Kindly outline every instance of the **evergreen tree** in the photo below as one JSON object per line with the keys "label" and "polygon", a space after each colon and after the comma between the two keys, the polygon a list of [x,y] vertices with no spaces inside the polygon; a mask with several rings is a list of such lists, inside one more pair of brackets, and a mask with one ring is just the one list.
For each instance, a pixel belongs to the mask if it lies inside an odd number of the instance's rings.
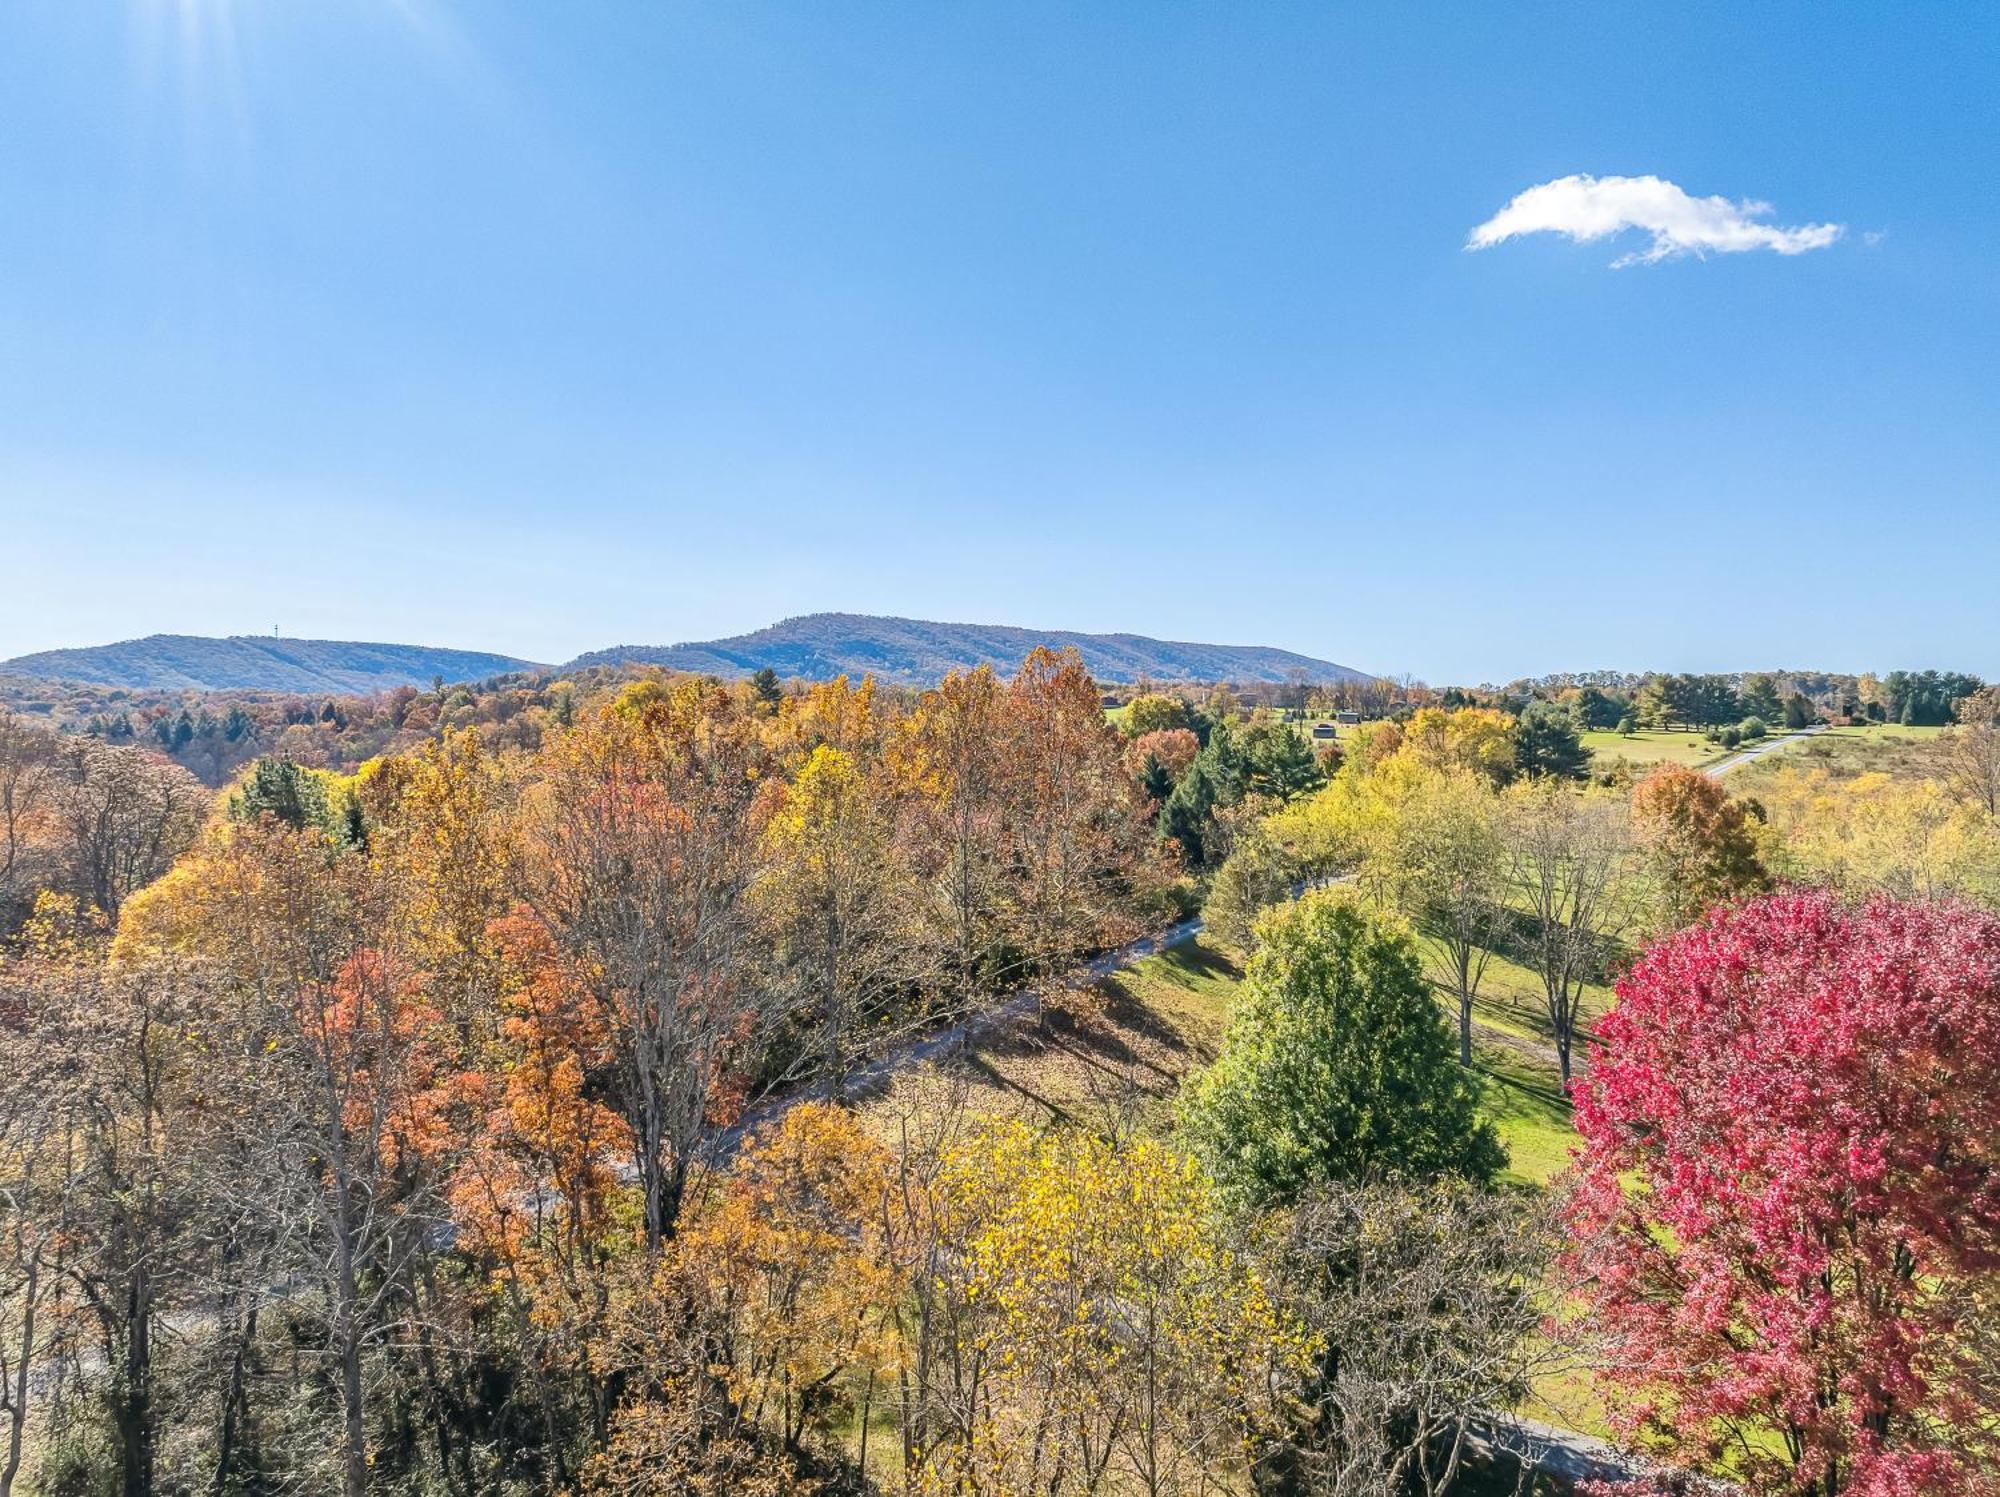
{"label": "evergreen tree", "polygon": [[1538,702],[1529,705],[1520,717],[1515,736],[1515,757],[1517,770],[1524,776],[1550,776],[1566,779],[1582,779],[1588,771],[1590,755],[1581,743],[1573,718],[1564,710],[1548,703]]}
{"label": "evergreen tree", "polygon": [[266,814],[297,830],[309,827],[330,828],[333,823],[324,783],[319,775],[287,759],[266,757],[255,761],[239,792],[229,800],[230,819],[252,823]]}
{"label": "evergreen tree", "polygon": [[1454,1033],[1424,978],[1411,938],[1397,925],[1363,910],[1341,891],[1318,891],[1269,913],[1256,925],[1258,945],[1220,1058],[1189,1086],[1181,1111],[1184,1132],[1226,1194],[1251,1207],[1290,1203],[1324,1180],[1364,1180],[1390,1174],[1419,1179],[1453,1175],[1489,1182],[1507,1159],[1491,1127],[1477,1116],[1478,1082],[1458,1061]]}
{"label": "evergreen tree", "polygon": [[1308,742],[1300,734],[1281,724],[1262,723],[1252,726],[1244,736],[1243,745],[1246,788],[1249,792],[1286,800],[1319,787],[1325,778]]}

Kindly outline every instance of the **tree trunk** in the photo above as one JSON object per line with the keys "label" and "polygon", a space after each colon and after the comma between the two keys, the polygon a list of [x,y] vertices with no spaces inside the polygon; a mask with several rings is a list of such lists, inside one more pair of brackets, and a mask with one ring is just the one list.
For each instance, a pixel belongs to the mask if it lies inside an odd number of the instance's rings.
{"label": "tree trunk", "polygon": [[9,1411],[8,1451],[4,1467],[0,1467],[0,1497],[10,1497],[22,1463],[30,1384],[30,1368],[34,1358],[35,1334],[39,1289],[39,1256],[29,1261],[23,1292],[23,1310],[21,1332],[21,1353],[12,1388],[8,1389]]}
{"label": "tree trunk", "polygon": [[114,1414],[121,1452],[121,1487],[124,1497],[153,1497],[153,1434],[150,1395],[150,1333],[151,1299],[149,1278],[143,1269],[136,1271],[128,1295],[128,1321],[126,1331],[125,1364]]}

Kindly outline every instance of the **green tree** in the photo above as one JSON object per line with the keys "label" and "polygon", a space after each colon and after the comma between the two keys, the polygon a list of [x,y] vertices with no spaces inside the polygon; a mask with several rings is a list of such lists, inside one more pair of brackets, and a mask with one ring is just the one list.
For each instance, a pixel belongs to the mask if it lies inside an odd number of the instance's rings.
{"label": "green tree", "polygon": [[1150,801],[1155,804],[1163,803],[1171,794],[1176,785],[1171,772],[1156,755],[1148,753],[1139,777],[1140,786]]}
{"label": "green tree", "polygon": [[1229,803],[1227,780],[1205,751],[1190,767],[1168,796],[1159,814],[1158,827],[1160,838],[1178,843],[1183,856],[1192,867],[1203,867],[1207,860],[1207,835],[1217,807]]}
{"label": "green tree", "polygon": [[1249,728],[1243,738],[1245,788],[1248,792],[1286,800],[1319,787],[1326,779],[1307,739],[1283,724],[1259,723]]}
{"label": "green tree", "polygon": [[1627,711],[1629,704],[1625,698],[1612,696],[1596,686],[1587,686],[1580,689],[1564,704],[1574,716],[1582,728],[1588,730],[1607,730],[1613,728]]}
{"label": "green tree", "polygon": [[1342,891],[1316,891],[1263,917],[1238,1010],[1218,1061],[1190,1085],[1182,1106],[1182,1127],[1226,1194],[1246,1206],[1293,1202],[1320,1181],[1365,1179],[1394,1172],[1413,1179],[1452,1175],[1489,1181],[1506,1162],[1492,1127],[1477,1117],[1478,1084],[1457,1062],[1451,1029],[1425,982],[1411,939],[1398,924],[1364,910]]}
{"label": "green tree", "polygon": [[1123,723],[1124,732],[1128,737],[1137,738],[1151,732],[1192,726],[1188,705],[1178,698],[1158,693],[1145,693],[1135,697],[1127,708]]}
{"label": "green tree", "polygon": [[749,679],[752,691],[757,701],[767,709],[775,709],[783,696],[775,670],[767,665],[753,673]]}
{"label": "green tree", "polygon": [[1756,716],[1768,722],[1779,717],[1784,709],[1774,678],[1766,673],[1754,673],[1744,677],[1739,692],[1740,702],[1746,716]]}
{"label": "green tree", "polygon": [[1804,729],[1811,724],[1813,713],[1812,705],[1802,694],[1794,693],[1786,699],[1783,709],[1783,718],[1786,729],[1792,731]]}
{"label": "green tree", "polygon": [[1210,860],[1210,836],[1217,810],[1238,804],[1244,796],[1247,762],[1244,742],[1227,721],[1217,721],[1208,740],[1176,784],[1161,809],[1157,824],[1160,837],[1176,841],[1190,866],[1205,867]]}
{"label": "green tree", "polygon": [[1516,732],[1515,753],[1518,771],[1526,777],[1547,776],[1563,779],[1582,779],[1587,772],[1591,756],[1581,743],[1574,720],[1569,713],[1549,703],[1537,702],[1529,705],[1521,715]]}
{"label": "green tree", "polygon": [[229,811],[232,821],[255,822],[267,814],[295,830],[311,827],[327,829],[334,821],[322,777],[288,759],[268,757],[255,761],[240,790],[229,800]]}

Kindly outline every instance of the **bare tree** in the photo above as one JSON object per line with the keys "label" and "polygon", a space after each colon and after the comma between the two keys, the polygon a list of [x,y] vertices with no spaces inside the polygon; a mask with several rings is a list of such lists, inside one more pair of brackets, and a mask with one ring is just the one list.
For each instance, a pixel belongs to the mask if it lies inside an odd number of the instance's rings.
{"label": "bare tree", "polygon": [[2000,685],[1993,685],[1960,700],[1955,708],[1957,724],[1943,735],[1940,750],[1949,780],[1964,797],[1983,807],[1988,816],[2000,816]]}
{"label": "bare tree", "polygon": [[1291,1471],[1303,1489],[1330,1497],[1378,1497],[1391,1493],[1441,1494],[1454,1489],[1477,1436],[1526,1398],[1536,1376],[1559,1365],[1565,1353],[1542,1334],[1547,1309],[1541,1285],[1557,1238],[1544,1206],[1532,1197],[1489,1193],[1455,1180],[1414,1187],[1394,1183],[1327,1187],[1295,1209],[1273,1278],[1321,1349],[1303,1397],[1313,1416],[1269,1462]]}
{"label": "bare tree", "polygon": [[56,763],[51,799],[70,863],[73,890],[114,921],[127,896],[165,872],[193,841],[210,802],[210,793],[189,772],[142,749],[115,747],[89,739],[63,745]]}
{"label": "bare tree", "polygon": [[9,1346],[0,1356],[11,1377],[4,1402],[13,1425],[1,1492],[19,1468],[18,1445],[35,1391],[55,1388],[58,1364],[83,1362],[82,1331],[89,1327],[89,1364],[100,1371],[103,1406],[110,1416],[119,1490],[129,1497],[151,1497],[161,1429],[155,1343],[183,1274],[182,1248],[190,1221],[189,1162],[181,1118],[194,1077],[186,1035],[197,1005],[193,990],[173,968],[106,968],[39,963],[14,968],[0,999],[14,1021],[0,1024],[9,1076],[33,1076],[34,1085],[8,1087],[0,1112],[0,1213],[7,1246],[0,1258]]}
{"label": "bare tree", "polygon": [[1632,844],[1628,806],[1621,800],[1578,793],[1548,779],[1537,779],[1510,786],[1507,829],[1513,887],[1532,920],[1533,963],[1542,980],[1548,1019],[1564,1085],[1571,1080],[1574,1044],[1585,989],[1602,978],[1619,942],[1633,929],[1641,912],[1629,874]]}
{"label": "bare tree", "polygon": [[52,1381],[66,1330],[59,1308],[67,1268],[66,1251],[79,1183],[76,1138],[83,1056],[61,1041],[39,984],[30,984],[18,970],[0,973],[0,1071],[10,1077],[35,1077],[37,1084],[0,1086],[0,1417],[5,1419],[6,1449],[0,1456],[0,1497],[11,1497],[22,1470],[28,1428]]}
{"label": "bare tree", "polygon": [[34,725],[0,711],[0,902],[12,902],[19,898],[27,849],[27,836],[46,800],[55,748],[53,735]]}

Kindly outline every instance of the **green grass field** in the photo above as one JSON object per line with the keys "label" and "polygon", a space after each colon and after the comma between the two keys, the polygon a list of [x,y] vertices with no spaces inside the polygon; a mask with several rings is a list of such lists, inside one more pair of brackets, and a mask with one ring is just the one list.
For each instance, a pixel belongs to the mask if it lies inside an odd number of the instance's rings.
{"label": "green grass field", "polygon": [[1613,760],[1621,758],[1639,767],[1668,763],[1700,768],[1724,756],[1728,751],[1711,742],[1700,732],[1645,730],[1626,735],[1611,731],[1588,731],[1581,735],[1582,745],[1592,753],[1595,765],[1601,772]]}
{"label": "green grass field", "polygon": [[[1243,973],[1236,955],[1205,936],[1196,938],[1124,969],[1094,986],[979,1038],[965,1056],[968,1110],[977,1115],[1066,1123],[1112,1131],[1171,1129],[1173,1101],[1184,1079],[1215,1059]],[[1539,979],[1530,971],[1497,954],[1489,964],[1475,1009],[1475,1064],[1485,1084],[1485,1110],[1510,1152],[1509,1180],[1541,1186],[1562,1170],[1575,1137],[1555,1065]],[[1607,989],[1591,988],[1585,998],[1585,1018],[1593,1021],[1611,999]]]}

